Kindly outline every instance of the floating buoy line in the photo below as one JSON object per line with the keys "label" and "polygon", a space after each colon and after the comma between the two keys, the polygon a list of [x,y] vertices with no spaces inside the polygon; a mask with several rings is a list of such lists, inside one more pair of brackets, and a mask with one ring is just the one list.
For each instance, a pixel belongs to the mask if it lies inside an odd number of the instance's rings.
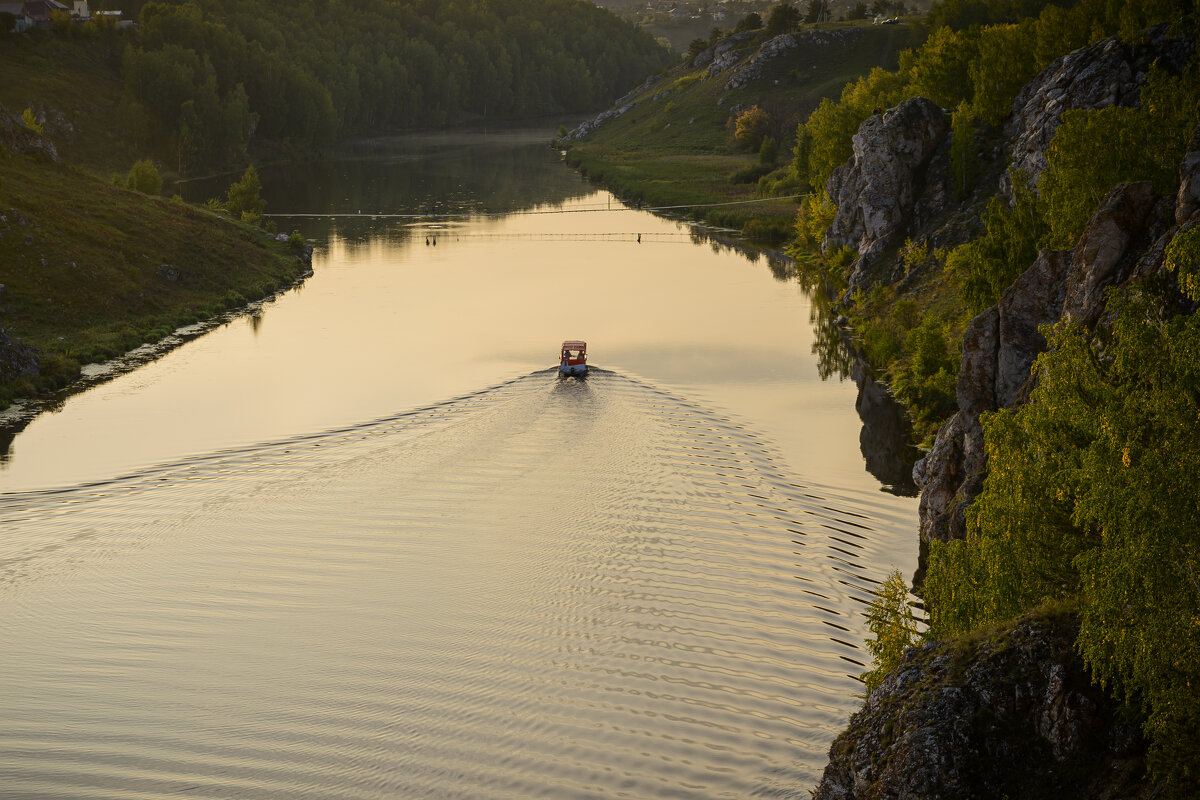
{"label": "floating buoy line", "polygon": [[637,211],[671,211],[690,209],[734,206],[795,199],[806,196],[804,193],[792,195],[715,203],[674,205],[653,207],[645,206],[631,206],[543,209],[500,212],[475,211],[444,212],[435,210],[401,213],[371,212],[329,212],[325,213],[299,212],[264,213],[263,217],[318,218],[350,218],[359,217],[373,219],[413,219],[418,220],[441,219],[461,219],[582,213],[595,213]]}

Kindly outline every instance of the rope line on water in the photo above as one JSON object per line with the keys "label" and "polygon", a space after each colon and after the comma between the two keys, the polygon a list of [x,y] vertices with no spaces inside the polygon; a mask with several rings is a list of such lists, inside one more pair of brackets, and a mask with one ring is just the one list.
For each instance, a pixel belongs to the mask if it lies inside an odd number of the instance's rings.
{"label": "rope line on water", "polygon": [[575,213],[596,213],[630,211],[665,211],[685,209],[722,207],[794,199],[805,196],[805,194],[788,195],[739,201],[731,201],[716,203],[690,204],[650,207],[639,207],[623,206],[616,208],[592,208],[513,211],[505,212],[467,211],[449,213],[433,212],[409,213],[336,212],[324,213],[303,212],[287,213],[263,213],[264,217],[329,218],[360,217],[379,219],[448,219],[482,217],[499,217],[541,215]]}

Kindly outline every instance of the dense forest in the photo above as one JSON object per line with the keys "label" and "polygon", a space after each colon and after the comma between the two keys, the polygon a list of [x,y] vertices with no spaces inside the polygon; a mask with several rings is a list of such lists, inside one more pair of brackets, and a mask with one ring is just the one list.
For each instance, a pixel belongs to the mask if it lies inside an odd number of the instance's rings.
{"label": "dense forest", "polygon": [[517,118],[564,112],[582,112],[601,107],[668,62],[671,57],[645,32],[584,0],[302,0],[284,5],[258,0],[188,0],[184,2],[150,2],[140,6],[138,32],[120,56],[127,96],[122,100],[122,126],[130,137],[157,151],[176,153],[181,173],[241,158],[252,138],[301,150],[367,131],[438,126],[480,118]]}

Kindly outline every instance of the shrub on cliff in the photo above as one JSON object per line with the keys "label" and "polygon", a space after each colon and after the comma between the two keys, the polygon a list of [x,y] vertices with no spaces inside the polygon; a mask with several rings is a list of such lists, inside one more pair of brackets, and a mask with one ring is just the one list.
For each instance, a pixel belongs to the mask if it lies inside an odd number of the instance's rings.
{"label": "shrub on cliff", "polygon": [[877,590],[867,613],[867,627],[872,635],[865,642],[872,655],[874,667],[861,676],[869,692],[875,689],[883,679],[899,662],[905,650],[915,644],[919,638],[917,621],[908,604],[909,594],[907,585],[899,570],[893,570]]}
{"label": "shrub on cliff", "polygon": [[1200,789],[1200,694],[1200,495],[1200,448],[1200,315],[1175,316],[1161,309],[1171,306],[1139,295],[1112,299],[1118,315],[1112,331],[1093,342],[1076,322],[1057,326],[1036,366],[1040,380],[1027,405],[985,416],[983,421],[989,468],[983,491],[966,513],[970,534],[967,540],[932,544],[925,590],[934,635],[941,638],[1014,616],[1050,598],[1078,597],[1083,621],[1077,647],[1094,677],[1144,712],[1152,771],[1182,797]]}

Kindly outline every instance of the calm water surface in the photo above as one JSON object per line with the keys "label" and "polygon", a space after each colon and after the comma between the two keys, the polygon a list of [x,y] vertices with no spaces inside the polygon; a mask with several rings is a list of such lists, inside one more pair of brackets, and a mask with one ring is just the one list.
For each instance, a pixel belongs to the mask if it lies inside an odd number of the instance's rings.
{"label": "calm water surface", "polygon": [[[563,167],[541,131],[376,141],[326,163],[264,177],[270,210],[355,216],[283,219],[315,242],[314,275],[300,287],[142,367],[74,396],[15,435],[0,471],[0,797],[108,798],[808,797],[832,738],[857,706],[868,593],[895,566],[910,574],[916,564],[915,501],[887,492],[866,468],[853,382],[820,379],[809,300],[785,265],[715,244],[685,225],[626,208]],[[564,338],[587,338],[594,373],[587,381],[559,380],[552,366]]]}

